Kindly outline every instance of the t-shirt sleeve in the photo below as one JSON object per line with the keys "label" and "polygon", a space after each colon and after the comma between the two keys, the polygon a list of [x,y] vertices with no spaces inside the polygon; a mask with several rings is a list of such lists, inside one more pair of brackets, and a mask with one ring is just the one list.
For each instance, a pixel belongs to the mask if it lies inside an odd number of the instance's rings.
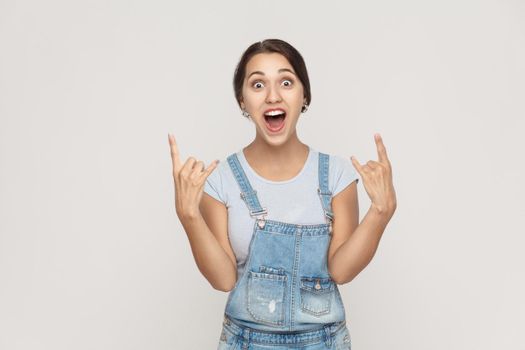
{"label": "t-shirt sleeve", "polygon": [[[204,187],[203,191],[219,201],[226,204],[225,196],[223,190],[222,180],[221,175],[221,170],[218,165],[213,171],[207,178]],[[221,165],[222,163],[218,164]]]}
{"label": "t-shirt sleeve", "polygon": [[355,180],[357,185],[359,181],[358,175],[349,157],[348,159],[337,155],[330,155],[330,176],[329,183],[332,196],[334,196],[343,190]]}

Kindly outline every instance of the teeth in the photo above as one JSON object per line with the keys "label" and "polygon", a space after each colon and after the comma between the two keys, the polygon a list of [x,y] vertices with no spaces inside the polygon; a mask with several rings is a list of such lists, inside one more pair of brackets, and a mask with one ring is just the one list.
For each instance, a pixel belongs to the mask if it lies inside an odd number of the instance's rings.
{"label": "teeth", "polygon": [[276,111],[271,111],[267,113],[264,114],[267,116],[274,116],[284,114],[284,111],[280,111],[278,110]]}

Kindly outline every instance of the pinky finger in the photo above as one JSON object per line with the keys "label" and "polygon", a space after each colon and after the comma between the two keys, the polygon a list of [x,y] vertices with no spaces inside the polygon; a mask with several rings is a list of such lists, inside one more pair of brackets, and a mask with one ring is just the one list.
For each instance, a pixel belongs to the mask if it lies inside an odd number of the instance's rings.
{"label": "pinky finger", "polygon": [[360,175],[362,176],[363,166],[359,164],[358,160],[353,156],[351,156],[351,161],[354,166]]}
{"label": "pinky finger", "polygon": [[219,160],[216,160],[211,163],[210,164],[206,169],[204,169],[200,176],[201,176],[201,179],[204,179],[208,177],[213,171],[217,166],[219,162]]}

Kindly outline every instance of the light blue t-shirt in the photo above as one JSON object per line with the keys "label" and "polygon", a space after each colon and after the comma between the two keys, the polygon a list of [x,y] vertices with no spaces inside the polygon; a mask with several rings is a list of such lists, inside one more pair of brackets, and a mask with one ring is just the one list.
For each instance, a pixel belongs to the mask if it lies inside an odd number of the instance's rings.
{"label": "light blue t-shirt", "polygon": [[[236,154],[240,163],[253,189],[257,191],[257,196],[262,207],[267,209],[268,213],[265,219],[297,224],[321,224],[326,222],[320,198],[317,192],[319,186],[318,173],[318,151],[309,146],[309,153],[306,161],[300,172],[294,177],[285,181],[272,181],[264,178],[255,172],[248,163],[241,148]],[[236,257],[239,277],[242,272],[249,250],[249,245],[253,232],[255,221],[249,214],[249,209],[240,196],[240,188],[227,161],[221,159],[217,167],[207,178],[204,189],[206,193],[225,204],[228,212],[228,233],[231,245]],[[359,181],[358,174],[352,165],[351,160],[337,155],[329,154],[329,187],[333,197],[354,181]]]}

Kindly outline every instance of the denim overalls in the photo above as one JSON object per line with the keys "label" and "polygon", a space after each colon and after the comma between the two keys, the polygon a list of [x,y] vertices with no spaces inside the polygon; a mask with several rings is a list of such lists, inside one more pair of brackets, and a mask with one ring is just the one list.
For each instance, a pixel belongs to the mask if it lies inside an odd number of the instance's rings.
{"label": "denim overalls", "polygon": [[326,219],[326,223],[302,225],[266,219],[267,211],[259,202],[256,191],[252,187],[235,153],[229,156],[227,160],[241,191],[240,195],[246,204],[251,216],[256,218],[245,267],[234,288],[230,291],[225,309],[223,328],[218,349],[257,349],[257,344],[276,349],[298,348],[309,349],[350,349],[350,337],[345,320],[345,310],[337,285],[330,277],[327,265],[327,255],[331,238],[333,214],[331,207],[331,193],[328,188],[329,155],[319,152],[318,171],[319,185],[317,189]]}

